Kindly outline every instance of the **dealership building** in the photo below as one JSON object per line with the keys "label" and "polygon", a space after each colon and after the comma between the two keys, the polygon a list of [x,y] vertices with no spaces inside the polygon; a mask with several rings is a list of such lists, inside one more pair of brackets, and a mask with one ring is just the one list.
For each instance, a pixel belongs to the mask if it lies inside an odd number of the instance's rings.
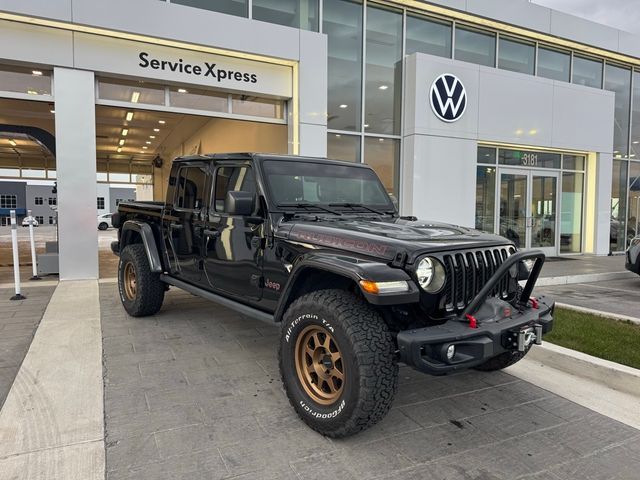
{"label": "dealership building", "polygon": [[623,251],[638,229],[640,202],[640,69],[640,37],[521,0],[392,0],[135,0],[0,0],[0,179],[57,181],[61,279],[98,278],[96,194],[101,184],[129,184],[139,192],[138,200],[163,199],[172,159],[179,155],[216,152],[251,151],[298,154],[367,163],[377,171],[388,191],[398,199],[401,213],[492,231],[507,236],[523,248],[541,248],[549,255],[609,254]]}

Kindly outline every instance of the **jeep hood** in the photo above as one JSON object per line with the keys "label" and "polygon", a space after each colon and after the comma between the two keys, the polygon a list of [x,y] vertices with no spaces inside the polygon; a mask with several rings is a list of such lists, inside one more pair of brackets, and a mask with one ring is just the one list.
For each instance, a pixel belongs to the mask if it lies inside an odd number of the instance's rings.
{"label": "jeep hood", "polygon": [[306,244],[318,248],[329,248],[354,252],[389,259],[393,259],[397,253],[404,252],[408,255],[410,263],[417,255],[431,251],[440,251],[498,245],[510,244],[510,241],[500,236],[450,224],[418,220],[414,221],[397,218],[382,219],[375,217],[370,220],[366,218],[332,217],[318,220],[304,220],[299,218],[281,223],[277,234],[292,241]]}

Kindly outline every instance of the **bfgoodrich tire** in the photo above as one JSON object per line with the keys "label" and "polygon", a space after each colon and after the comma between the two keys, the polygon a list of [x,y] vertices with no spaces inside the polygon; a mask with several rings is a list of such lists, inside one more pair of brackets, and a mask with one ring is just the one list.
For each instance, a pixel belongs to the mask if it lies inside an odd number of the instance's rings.
{"label": "bfgoodrich tire", "polygon": [[371,306],[353,294],[342,290],[324,290],[305,295],[294,301],[287,311],[283,319],[279,353],[279,361],[282,380],[290,402],[302,420],[313,429],[324,435],[335,438],[347,436],[372,426],[384,417],[390,408],[397,388],[398,365],[395,358],[392,338],[382,318]]}
{"label": "bfgoodrich tire", "polygon": [[125,309],[129,315],[136,317],[152,315],[159,311],[163,303],[165,288],[164,283],[160,281],[159,273],[151,272],[147,255],[142,244],[130,244],[121,251],[118,272],[118,282],[120,298]]}
{"label": "bfgoodrich tire", "polygon": [[532,346],[528,346],[524,352],[512,351],[505,352],[490,359],[484,363],[475,367],[476,370],[485,371],[495,371],[503,369],[513,365],[525,357]]}

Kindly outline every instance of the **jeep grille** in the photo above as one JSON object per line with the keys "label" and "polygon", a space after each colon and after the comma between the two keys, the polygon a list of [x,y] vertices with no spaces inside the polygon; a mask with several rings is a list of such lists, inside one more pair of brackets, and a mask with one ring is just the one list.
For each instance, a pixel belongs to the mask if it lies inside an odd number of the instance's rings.
{"label": "jeep grille", "polygon": [[[440,257],[446,272],[446,282],[444,287],[440,304],[448,312],[463,310],[488,281],[507,257],[516,252],[513,246],[506,246],[482,250],[476,250],[445,254]],[[490,295],[502,298],[506,298],[509,294],[509,278],[506,274],[497,284]]]}

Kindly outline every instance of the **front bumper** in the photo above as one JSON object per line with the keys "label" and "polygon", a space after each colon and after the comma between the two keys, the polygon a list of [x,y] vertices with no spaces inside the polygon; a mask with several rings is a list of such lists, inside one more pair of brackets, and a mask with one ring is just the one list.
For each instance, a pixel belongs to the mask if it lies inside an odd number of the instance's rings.
{"label": "front bumper", "polygon": [[[460,315],[440,325],[398,332],[397,341],[401,361],[423,372],[437,375],[480,365],[491,358],[508,351],[524,351],[534,341],[540,344],[542,335],[552,330],[555,301],[547,297],[529,300],[546,256],[540,251],[516,252],[507,258]],[[518,268],[523,261],[536,259],[521,294],[519,303],[510,304],[491,295],[495,287],[501,282],[505,275],[517,275]],[[456,350],[452,356],[446,354],[452,350]],[[517,273],[512,273],[515,266]]]}
{"label": "front bumper", "polygon": [[[500,319],[487,319],[478,324],[478,328],[471,328],[468,321],[451,320],[442,325],[400,332],[397,337],[401,361],[423,372],[435,375],[439,375],[480,365],[491,358],[507,351],[518,351],[517,336],[519,332],[529,329],[535,332],[537,326],[543,335],[552,330],[555,301],[548,297],[538,297],[536,309],[530,304],[516,311],[514,307],[511,316]],[[450,345],[455,346],[455,354],[451,360],[447,359],[446,352]]]}

